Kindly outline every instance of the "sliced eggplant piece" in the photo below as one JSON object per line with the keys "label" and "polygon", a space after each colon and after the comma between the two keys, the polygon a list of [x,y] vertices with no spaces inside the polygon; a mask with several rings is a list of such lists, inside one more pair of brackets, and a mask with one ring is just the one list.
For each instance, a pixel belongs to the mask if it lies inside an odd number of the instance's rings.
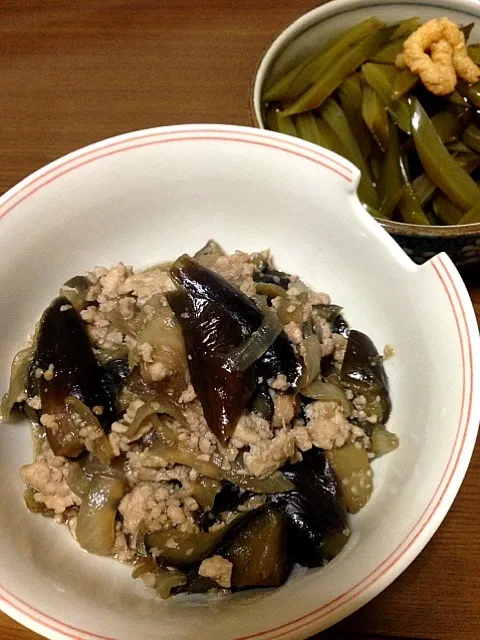
{"label": "sliced eggplant piece", "polygon": [[267,497],[267,503],[285,514],[287,519],[287,535],[289,555],[293,561],[307,567],[317,567],[324,564],[340,551],[349,538],[349,531],[345,504],[334,472],[322,450],[314,448],[303,454],[303,460],[295,464],[288,464],[281,470],[295,485],[295,490],[289,492],[275,494]]}
{"label": "sliced eggplant piece", "polygon": [[345,386],[353,391],[355,395],[363,395],[367,402],[362,408],[369,417],[375,415],[378,421],[384,423],[388,420],[391,410],[391,401],[389,391],[389,385],[383,363],[383,358],[378,352],[372,340],[365,334],[356,330],[351,329],[340,374],[341,381]]}
{"label": "sliced eggplant piece", "polygon": [[[225,313],[235,319],[241,328],[243,339],[259,328],[262,321],[262,313],[252,300],[214,271],[204,267],[187,255],[183,255],[175,261],[171,268],[171,275],[175,282],[186,289],[192,297],[208,300],[222,307]],[[300,366],[286,334],[282,331],[278,337],[272,345],[257,363],[257,371],[266,379],[275,378],[281,374],[285,375],[287,380],[291,386],[295,385],[301,372]]]}
{"label": "sliced eggplant piece", "polygon": [[[116,406],[116,400],[118,396],[123,389],[130,374],[130,369],[127,358],[120,358],[110,361],[101,367],[100,376],[102,386],[105,393],[104,400],[106,404],[107,414],[112,416],[112,421],[118,418],[119,413]],[[105,427],[110,428],[109,423]]]}
{"label": "sliced eggplant piece", "polygon": [[267,267],[254,274],[253,278],[255,282],[266,284],[272,284],[282,288],[286,291],[290,284],[292,276],[282,271],[277,270]]}
{"label": "sliced eggplant piece", "polygon": [[276,587],[285,583],[291,568],[287,552],[286,538],[287,524],[285,515],[279,511],[265,505],[247,513],[241,521],[226,538],[216,553],[233,563],[231,586],[233,590],[252,587]]}
{"label": "sliced eggplant piece", "polygon": [[222,487],[215,497],[212,507],[200,517],[199,524],[202,528],[207,529],[216,522],[222,512],[231,511],[235,511],[237,507],[247,501],[254,494],[251,491],[240,488],[238,485],[225,481]]}
{"label": "sliced eggplant piece", "polygon": [[174,530],[162,530],[148,534],[145,539],[146,548],[149,553],[153,552],[156,558],[164,565],[183,569],[199,564],[207,557],[213,554],[231,528],[231,524],[230,527],[226,526],[213,532],[187,533]]}
{"label": "sliced eggplant piece", "polygon": [[48,414],[54,418],[51,422],[51,426],[46,425],[46,435],[53,452],[57,455],[76,457],[83,451],[84,445],[78,431],[68,418],[64,400],[69,396],[75,396],[98,415],[102,425],[111,424],[112,419],[111,404],[104,390],[101,378],[101,370],[96,360],[81,317],[66,297],[58,297],[48,307],[41,318],[35,360],[36,369],[39,373],[38,384],[43,414]]}
{"label": "sliced eggplant piece", "polygon": [[265,380],[261,379],[257,384],[255,391],[250,400],[248,407],[249,411],[253,412],[270,422],[274,412],[274,404],[271,396],[269,386]]}
{"label": "sliced eggplant piece", "polygon": [[363,446],[358,442],[354,443],[350,442],[339,448],[335,448],[327,452],[326,456],[334,471],[339,481],[347,509],[351,513],[356,513],[362,509],[370,499],[373,489],[373,476],[367,452]]}
{"label": "sliced eggplant piece", "polygon": [[218,583],[217,583],[210,578],[199,575],[197,569],[192,569],[186,573],[186,583],[174,590],[175,594],[183,593],[196,594],[203,594],[213,590],[218,591],[219,587]]}
{"label": "sliced eggplant piece", "polygon": [[219,257],[225,256],[225,253],[218,243],[211,239],[203,246],[203,247],[194,254],[194,259],[201,264],[205,266],[209,267],[213,266]]}
{"label": "sliced eggplant piece", "polygon": [[341,313],[342,307],[337,305],[331,304],[319,304],[314,306],[314,310],[316,311],[319,316],[328,322],[332,323]]}
{"label": "sliced eggplant piece", "polygon": [[348,323],[345,319],[342,314],[338,314],[333,321],[331,325],[331,329],[332,333],[340,334],[348,338],[350,332],[350,328]]}
{"label": "sliced eggplant piece", "polygon": [[230,371],[219,356],[227,354],[242,341],[242,329],[238,322],[220,305],[208,299],[193,296],[187,291],[180,290],[167,294],[168,301],[181,327],[185,343],[190,375],[193,386],[202,405],[207,423],[220,442],[224,444],[228,441],[255,388],[255,376],[254,367],[250,367],[244,371]]}
{"label": "sliced eggplant piece", "polygon": [[86,276],[74,276],[74,277],[65,282],[60,289],[59,295],[67,298],[76,310],[80,311],[84,309],[88,306],[88,302],[86,298],[91,283]]}
{"label": "sliced eggplant piece", "polygon": [[393,451],[399,447],[399,439],[397,435],[389,431],[382,424],[377,424],[373,426],[370,437],[371,439],[371,451],[377,457]]}
{"label": "sliced eggplant piece", "polygon": [[122,479],[108,475],[99,474],[92,477],[89,486],[88,493],[81,505],[78,513],[76,529],[76,539],[82,548],[91,553],[99,555],[108,555],[112,553],[115,541],[115,523],[117,508],[126,490],[126,485]]}

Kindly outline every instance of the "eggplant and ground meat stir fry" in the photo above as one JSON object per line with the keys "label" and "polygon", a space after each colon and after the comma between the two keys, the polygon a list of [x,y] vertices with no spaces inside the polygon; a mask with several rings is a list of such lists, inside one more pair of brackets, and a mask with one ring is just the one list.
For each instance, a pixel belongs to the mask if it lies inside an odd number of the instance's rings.
{"label": "eggplant and ground meat stir fry", "polygon": [[275,270],[268,251],[249,255],[239,251],[227,256],[212,240],[192,258],[185,254],[175,261],[136,272],[121,263],[110,269],[101,267],[67,282],[42,316],[33,337],[14,359],[9,392],[2,399],[1,414],[4,421],[18,408],[33,421],[36,446],[35,460],[21,468],[27,508],[66,525],[81,547],[91,553],[111,556],[133,564],[133,573],[164,597],[177,593],[278,586],[284,583],[295,563],[308,567],[320,567],[338,554],[350,536],[347,512],[356,513],[369,501],[373,487],[371,460],[398,447],[397,437],[385,428],[391,406],[383,359],[367,335],[352,329],[327,294],[314,292],[297,277]]}

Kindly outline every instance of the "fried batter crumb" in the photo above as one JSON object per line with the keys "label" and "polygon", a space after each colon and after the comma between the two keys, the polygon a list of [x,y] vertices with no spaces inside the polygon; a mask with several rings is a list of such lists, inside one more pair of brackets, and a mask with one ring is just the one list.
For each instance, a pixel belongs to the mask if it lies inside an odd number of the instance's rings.
{"label": "fried batter crumb", "polygon": [[426,88],[435,95],[447,95],[454,92],[458,77],[472,84],[480,79],[480,69],[469,56],[467,50],[463,33],[456,24],[447,18],[433,19],[423,24],[406,39],[403,46],[403,52],[396,57],[396,66],[400,68],[407,67],[415,74],[419,76]]}

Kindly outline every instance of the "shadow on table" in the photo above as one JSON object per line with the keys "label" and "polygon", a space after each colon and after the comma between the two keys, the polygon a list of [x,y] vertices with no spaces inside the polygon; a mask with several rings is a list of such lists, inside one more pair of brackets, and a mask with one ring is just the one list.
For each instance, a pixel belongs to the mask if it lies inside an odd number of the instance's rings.
{"label": "shadow on table", "polygon": [[480,286],[480,262],[475,264],[469,265],[462,267],[458,268],[460,274],[467,288],[477,287]]}

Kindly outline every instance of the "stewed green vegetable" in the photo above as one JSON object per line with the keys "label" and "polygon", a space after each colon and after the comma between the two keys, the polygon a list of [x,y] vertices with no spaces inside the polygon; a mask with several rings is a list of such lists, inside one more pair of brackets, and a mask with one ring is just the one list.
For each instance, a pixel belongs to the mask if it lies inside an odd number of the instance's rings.
{"label": "stewed green vegetable", "polygon": [[[264,120],[267,128],[308,140],[342,155],[356,165],[362,172],[357,194],[367,210],[377,218],[396,220],[418,225],[443,225],[480,223],[480,82],[469,83],[459,77],[454,91],[446,95],[435,95],[426,88],[418,75],[400,63],[405,41],[421,25],[418,18],[413,17],[393,25],[386,25],[374,16],[345,31],[326,44],[320,43],[319,50],[283,75],[271,86],[267,86],[262,98]],[[470,44],[467,50],[473,62],[480,63],[480,44]],[[467,40],[473,25],[460,28]]]}

